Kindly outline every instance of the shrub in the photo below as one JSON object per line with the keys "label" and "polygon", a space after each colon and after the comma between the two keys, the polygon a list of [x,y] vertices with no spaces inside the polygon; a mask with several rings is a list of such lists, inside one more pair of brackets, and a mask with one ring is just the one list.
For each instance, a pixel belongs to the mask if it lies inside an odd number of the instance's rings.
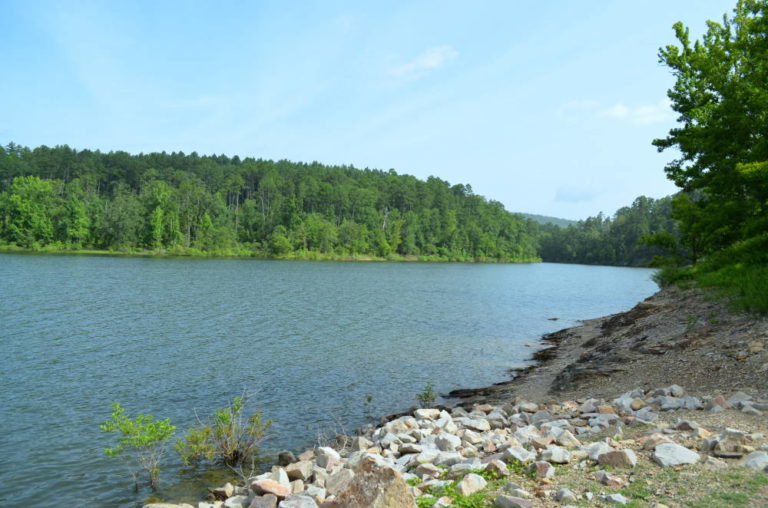
{"label": "shrub", "polygon": [[437,393],[435,392],[433,382],[427,382],[423,390],[414,397],[419,403],[421,408],[427,408],[431,406],[435,401],[437,397]]}
{"label": "shrub", "polygon": [[208,423],[201,423],[191,429],[183,440],[177,441],[175,448],[181,457],[182,461],[186,464],[203,460],[218,460],[229,466],[241,466],[246,463],[254,461],[258,451],[257,446],[266,436],[266,432],[272,424],[272,420],[262,421],[262,414],[259,410],[247,417],[242,412],[248,398],[244,395],[233,398],[227,407],[215,411]]}
{"label": "shrub", "polygon": [[127,462],[135,483],[138,485],[138,475],[142,469],[149,474],[150,483],[153,488],[157,486],[159,479],[159,464],[165,449],[166,442],[174,435],[175,428],[168,419],[154,421],[153,415],[145,415],[140,413],[134,418],[129,418],[119,403],[113,403],[111,419],[104,422],[100,427],[103,432],[120,434],[117,445],[104,450],[109,457],[121,458]]}

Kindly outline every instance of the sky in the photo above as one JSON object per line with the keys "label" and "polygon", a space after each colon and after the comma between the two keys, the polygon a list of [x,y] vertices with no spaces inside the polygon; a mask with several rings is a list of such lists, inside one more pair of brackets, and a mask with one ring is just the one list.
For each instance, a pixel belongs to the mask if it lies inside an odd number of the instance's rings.
{"label": "sky", "polygon": [[669,151],[659,154],[651,144],[676,124],[665,95],[674,78],[658,61],[658,48],[675,42],[672,25],[681,20],[699,38],[708,19],[720,20],[735,7],[735,0],[670,0],[450,1],[140,1],[129,2],[0,0],[0,145],[12,142],[31,147],[42,145],[130,152],[177,151],[346,165],[396,171],[424,179],[432,175],[453,183],[470,184],[475,193],[502,202],[507,209],[579,220],[603,212],[609,216],[641,195],[659,198],[676,191],[662,169],[676,154]]}

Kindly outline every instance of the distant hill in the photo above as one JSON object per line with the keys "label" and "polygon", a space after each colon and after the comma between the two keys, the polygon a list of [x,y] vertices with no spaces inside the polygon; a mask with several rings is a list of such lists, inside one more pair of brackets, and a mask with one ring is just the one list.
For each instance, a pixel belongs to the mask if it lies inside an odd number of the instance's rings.
{"label": "distant hill", "polygon": [[552,224],[561,227],[567,227],[577,223],[577,221],[573,220],[566,219],[547,216],[534,214],[524,213],[517,213],[524,217],[540,224]]}

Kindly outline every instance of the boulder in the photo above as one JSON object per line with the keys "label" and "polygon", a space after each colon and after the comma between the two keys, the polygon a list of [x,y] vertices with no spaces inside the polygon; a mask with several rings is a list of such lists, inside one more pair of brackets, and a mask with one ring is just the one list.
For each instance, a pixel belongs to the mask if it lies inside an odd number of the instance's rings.
{"label": "boulder", "polygon": [[248,497],[244,495],[237,495],[232,497],[231,497],[224,501],[223,508],[246,508],[249,506]]}
{"label": "boulder", "polygon": [[264,496],[255,497],[248,506],[248,508],[276,508],[278,501],[277,497],[272,494],[268,494]]}
{"label": "boulder", "polygon": [[284,467],[294,462],[297,460],[294,454],[290,451],[283,451],[278,454],[278,465]]}
{"label": "boulder", "polygon": [[423,409],[418,409],[414,411],[414,417],[418,419],[437,420],[440,416],[441,413],[439,409],[427,408],[421,408]]}
{"label": "boulder", "polygon": [[457,487],[457,491],[464,496],[469,496],[481,490],[487,486],[487,481],[479,475],[474,473],[469,473],[460,481]]}
{"label": "boulder", "polygon": [[624,485],[624,481],[611,475],[605,471],[598,471],[594,473],[594,478],[600,483],[607,486],[619,488]]}
{"label": "boulder", "polygon": [[578,501],[578,496],[574,492],[569,489],[565,488],[561,488],[555,493],[554,498],[557,501],[561,503],[574,502]]}
{"label": "boulder", "polygon": [[764,451],[756,451],[747,455],[743,460],[740,465],[746,467],[760,471],[764,471],[768,470],[768,453]]}
{"label": "boulder", "polygon": [[491,461],[486,465],[485,469],[490,472],[500,477],[503,476],[509,476],[510,472],[506,466],[501,460],[496,459]]}
{"label": "boulder", "polygon": [[435,440],[435,443],[439,450],[443,451],[450,452],[456,451],[461,445],[462,440],[458,436],[443,432],[438,434]]}
{"label": "boulder", "polygon": [[532,500],[516,497],[504,495],[498,495],[494,501],[494,506],[497,508],[532,508],[535,506]]}
{"label": "boulder", "polygon": [[557,446],[550,446],[550,447],[542,451],[540,458],[545,461],[558,464],[567,464],[570,460],[570,453],[564,448]]}
{"label": "boulder", "polygon": [[532,464],[529,468],[534,474],[536,478],[549,478],[553,476],[555,472],[554,466],[548,462],[544,461],[537,461]]}
{"label": "boulder", "polygon": [[606,503],[611,504],[625,505],[629,502],[627,498],[621,494],[615,493],[617,494],[613,494],[601,496],[601,500]]}
{"label": "boulder", "polygon": [[278,498],[283,499],[292,492],[289,486],[285,486],[274,480],[268,479],[263,479],[261,480],[257,480],[251,483],[250,487],[257,495],[272,494]]}
{"label": "boulder", "polygon": [[325,483],[325,487],[329,495],[336,495],[346,489],[347,487],[354,477],[354,472],[348,469],[342,469],[337,472],[329,476]]}
{"label": "boulder", "polygon": [[291,495],[279,503],[278,508],[318,508],[318,505],[312,497],[304,495]]}
{"label": "boulder", "polygon": [[611,446],[604,442],[600,441],[592,444],[587,448],[589,460],[590,459],[597,462],[600,455],[610,452],[615,450]]}
{"label": "boulder", "polygon": [[503,453],[502,457],[506,462],[510,462],[514,460],[524,463],[530,462],[536,458],[536,454],[525,449],[525,448],[518,446],[513,446],[506,449]]}
{"label": "boulder", "polygon": [[307,482],[312,477],[313,471],[313,464],[309,461],[298,461],[300,462],[295,462],[289,465],[285,468],[285,472],[290,480],[300,480]]}
{"label": "boulder", "polygon": [[327,470],[334,468],[332,467],[341,463],[341,458],[338,452],[332,448],[328,447],[319,447],[316,451],[316,461],[318,466]]}
{"label": "boulder", "polygon": [[685,464],[692,464],[697,462],[701,459],[698,453],[683,446],[673,443],[663,443],[656,446],[653,456],[655,462],[663,467]]}
{"label": "boulder", "polygon": [[355,507],[380,508],[414,508],[415,500],[402,476],[395,469],[382,467],[370,457],[365,457],[361,463],[348,487],[335,498],[331,503],[327,503],[328,508]]}
{"label": "boulder", "polygon": [[627,449],[623,449],[621,450],[616,450],[601,454],[598,457],[598,463],[601,465],[608,465],[617,468],[634,468],[637,462],[637,458],[634,451]]}

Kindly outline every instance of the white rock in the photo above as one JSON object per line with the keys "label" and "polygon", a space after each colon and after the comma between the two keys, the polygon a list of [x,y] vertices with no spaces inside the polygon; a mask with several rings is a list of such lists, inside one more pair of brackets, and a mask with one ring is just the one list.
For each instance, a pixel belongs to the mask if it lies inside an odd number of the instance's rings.
{"label": "white rock", "polygon": [[503,453],[502,457],[507,463],[514,459],[522,463],[526,463],[532,461],[536,458],[536,454],[525,449],[525,448],[518,446],[513,446],[506,449]]}
{"label": "white rock", "polygon": [[328,469],[332,468],[335,464],[340,464],[341,460],[341,456],[337,451],[332,448],[328,447],[319,447],[316,451],[316,459],[317,465],[323,468]]}
{"label": "white rock", "polygon": [[464,496],[468,496],[483,489],[487,486],[487,481],[482,477],[474,473],[469,473],[460,481],[457,487],[458,492]]}
{"label": "white rock", "polygon": [[663,467],[685,464],[692,464],[697,462],[701,459],[698,453],[675,443],[662,443],[656,446],[653,456],[656,463]]}
{"label": "white rock", "polygon": [[567,464],[570,460],[570,453],[566,449],[559,446],[550,446],[541,452],[540,458],[545,461],[560,464]]}
{"label": "white rock", "polygon": [[439,418],[441,413],[439,409],[429,408],[421,408],[423,409],[418,409],[414,411],[414,418],[420,419],[435,420]]}
{"label": "white rock", "polygon": [[768,454],[764,451],[755,451],[746,456],[742,461],[740,465],[746,467],[760,471],[763,470],[768,470]]}
{"label": "white rock", "polygon": [[457,436],[443,432],[438,434],[435,440],[435,442],[439,450],[444,451],[454,451],[461,446],[461,439]]}

